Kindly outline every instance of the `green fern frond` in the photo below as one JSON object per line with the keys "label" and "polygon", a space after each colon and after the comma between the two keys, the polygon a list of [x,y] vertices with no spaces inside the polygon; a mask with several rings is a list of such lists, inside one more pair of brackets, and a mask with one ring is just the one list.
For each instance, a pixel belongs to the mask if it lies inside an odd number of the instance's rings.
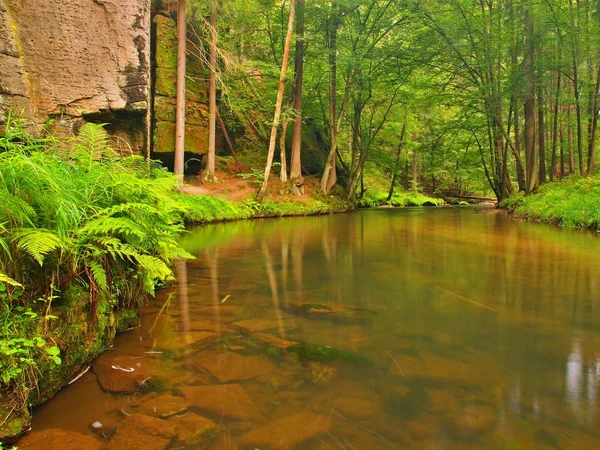
{"label": "green fern frond", "polygon": [[41,229],[33,229],[22,229],[13,235],[12,241],[17,243],[17,248],[26,252],[27,253],[42,266],[45,256],[49,253],[61,247],[61,239],[57,234],[49,230]]}
{"label": "green fern frond", "polygon": [[0,283],[7,284],[16,287],[22,287],[22,284],[19,283],[13,279],[2,273],[0,273]]}
{"label": "green fern frond", "polygon": [[95,261],[92,261],[87,264],[90,270],[93,280],[101,290],[105,290],[108,288],[107,275],[103,265]]}
{"label": "green fern frond", "polygon": [[135,237],[140,240],[142,240],[146,237],[146,233],[131,219],[124,217],[99,217],[88,222],[80,231],[81,235],[101,236],[102,235],[120,235],[128,237]]}

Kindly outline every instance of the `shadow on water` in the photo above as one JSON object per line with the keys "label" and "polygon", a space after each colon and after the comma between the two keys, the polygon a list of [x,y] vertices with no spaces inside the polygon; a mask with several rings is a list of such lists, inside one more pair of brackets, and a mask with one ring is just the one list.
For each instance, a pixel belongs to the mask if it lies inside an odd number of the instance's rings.
{"label": "shadow on water", "polygon": [[350,215],[230,223],[192,229],[181,241],[198,259],[176,263],[177,284],[161,291],[143,316],[141,327],[118,337],[113,348],[95,362],[92,371],[35,412],[34,431],[58,428],[91,436],[109,448],[310,449],[557,449],[600,448],[598,392],[600,376],[600,332],[598,324],[600,256],[600,242],[594,235],[454,209],[414,209],[406,210],[373,210]]}

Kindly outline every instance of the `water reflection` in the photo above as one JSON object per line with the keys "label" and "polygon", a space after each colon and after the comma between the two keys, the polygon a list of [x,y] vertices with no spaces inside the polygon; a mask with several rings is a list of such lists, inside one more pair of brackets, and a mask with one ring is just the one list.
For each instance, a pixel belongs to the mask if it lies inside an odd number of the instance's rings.
{"label": "water reflection", "polygon": [[[593,235],[534,224],[517,223],[499,216],[476,214],[469,210],[377,210],[351,215],[272,221],[244,222],[197,228],[182,242],[198,259],[176,264],[178,284],[161,292],[137,331],[120,337],[115,346],[135,359],[145,354],[148,328],[155,334],[152,369],[168,382],[155,395],[183,396],[191,413],[206,416],[223,429],[210,448],[280,448],[269,428],[293,440],[284,444],[296,448],[406,448],[410,449],[481,448],[600,448],[598,409],[598,384],[600,377],[600,336],[596,316],[598,297],[596,277],[600,268],[600,241]],[[89,434],[88,422],[63,423],[55,412],[61,398],[38,411],[35,428],[63,427]],[[223,397],[216,407],[205,400],[219,394],[205,389],[225,385],[248,420],[242,422]],[[99,415],[130,410],[117,395],[112,410],[100,402],[90,405]],[[171,445],[190,448],[179,435]],[[211,395],[193,394],[201,387]]]}

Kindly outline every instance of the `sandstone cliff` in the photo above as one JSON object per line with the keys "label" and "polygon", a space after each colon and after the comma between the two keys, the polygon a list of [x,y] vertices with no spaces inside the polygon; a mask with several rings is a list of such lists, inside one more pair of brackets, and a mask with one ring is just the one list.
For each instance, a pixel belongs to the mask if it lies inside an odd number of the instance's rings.
{"label": "sandstone cliff", "polygon": [[0,0],[0,122],[5,121],[8,110],[23,111],[25,116],[40,124],[54,118],[54,131],[64,134],[72,133],[85,120],[110,122],[110,133],[127,139],[137,153],[146,147],[146,124],[150,95],[150,0]]}

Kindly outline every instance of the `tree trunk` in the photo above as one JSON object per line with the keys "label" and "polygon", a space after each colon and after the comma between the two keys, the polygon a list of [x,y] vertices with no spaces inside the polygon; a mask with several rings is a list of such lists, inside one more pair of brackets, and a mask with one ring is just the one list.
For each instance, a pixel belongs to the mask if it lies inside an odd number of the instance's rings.
{"label": "tree trunk", "polygon": [[598,92],[600,89],[600,65],[597,65],[597,72],[594,92],[592,95],[591,107],[590,130],[588,144],[587,176],[590,176],[595,168],[596,164],[596,140],[598,117]]}
{"label": "tree trunk", "polygon": [[338,141],[337,130],[337,121],[336,119],[337,111],[337,46],[338,18],[335,14],[329,20],[328,40],[329,52],[329,118],[330,140],[330,150],[321,181],[321,193],[328,194],[337,181],[336,163],[337,139]]}
{"label": "tree trunk", "polygon": [[538,151],[539,159],[539,183],[543,184],[546,182],[545,145],[545,122],[544,106],[543,89],[540,83],[538,89],[538,137],[539,147]]}
{"label": "tree trunk", "polygon": [[304,56],[304,44],[305,24],[304,20],[305,12],[305,0],[297,0],[296,42],[295,63],[294,100],[293,107],[296,115],[294,119],[292,134],[291,163],[290,177],[293,184],[293,190],[295,195],[304,195],[304,189],[301,171],[301,155],[302,133],[303,70]]}
{"label": "tree trunk", "polygon": [[[558,71],[555,95],[554,114],[553,122],[552,143],[551,169],[550,176],[550,181],[554,181],[554,176],[556,164],[556,152],[558,140],[559,126],[560,97],[562,76],[562,72]],[[563,158],[562,145],[561,148],[561,173],[560,177],[562,178],[562,156]]]}
{"label": "tree trunk", "polygon": [[419,192],[418,191],[418,156],[417,152],[413,149],[412,160],[412,191],[415,193]]}
{"label": "tree trunk", "polygon": [[257,200],[262,201],[266,192],[267,187],[274,156],[276,144],[277,132],[280,120],[285,86],[285,78],[287,71],[291,43],[293,32],[293,28],[295,13],[295,0],[291,0],[291,4],[286,37],[280,77],[276,105],[270,139],[266,166],[265,170],[263,183],[257,194]]}
{"label": "tree trunk", "polygon": [[388,202],[392,199],[395,187],[396,179],[399,168],[400,158],[404,145],[405,136],[406,128],[406,119],[402,126],[399,145],[398,145],[395,164],[394,164],[391,183],[389,192],[386,201]]}
{"label": "tree trunk", "polygon": [[526,86],[524,111],[525,119],[525,129],[524,129],[526,161],[526,192],[529,193],[533,192],[537,186],[538,177],[536,159],[535,130],[535,88],[534,65],[533,21],[532,13],[528,9],[525,13],[525,24],[527,40],[526,45],[526,51],[524,65]]}
{"label": "tree trunk", "polygon": [[205,174],[205,179],[211,182],[215,181],[215,165],[216,143],[216,117],[217,113],[216,100],[216,75],[217,53],[217,0],[210,0],[210,38],[209,61],[209,130],[207,160],[207,164]]}
{"label": "tree trunk", "polygon": [[176,137],[174,161],[174,173],[179,183],[183,185],[184,167],[185,139],[185,121],[186,117],[185,98],[186,67],[187,27],[185,8],[185,0],[178,0],[177,30],[178,40],[177,86],[176,111]]}
{"label": "tree trunk", "polygon": [[287,117],[283,119],[280,136],[280,180],[282,183],[286,183],[288,178],[287,173],[286,144],[287,130],[289,120]]}

